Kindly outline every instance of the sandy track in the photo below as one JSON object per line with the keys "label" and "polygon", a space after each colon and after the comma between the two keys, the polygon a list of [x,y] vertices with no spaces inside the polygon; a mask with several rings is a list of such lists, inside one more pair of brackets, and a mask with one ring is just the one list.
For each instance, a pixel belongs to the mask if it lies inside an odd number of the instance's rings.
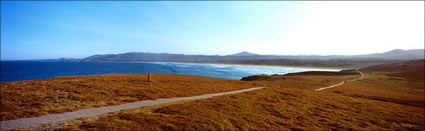
{"label": "sandy track", "polygon": [[254,88],[245,89],[234,91],[224,92],[220,93],[208,94],[198,96],[184,97],[171,98],[165,99],[150,100],[146,100],[129,103],[118,105],[93,108],[78,110],[73,112],[69,112],[58,114],[53,114],[44,116],[29,118],[23,118],[15,120],[1,121],[1,131],[19,128],[27,127],[38,124],[48,123],[75,119],[83,117],[93,116],[102,114],[135,108],[155,105],[184,100],[202,99],[206,98],[210,98],[216,96],[220,96],[229,94],[233,94],[251,91],[264,88],[265,87],[256,87]]}
{"label": "sandy track", "polygon": [[[346,81],[344,81],[338,84],[332,85],[327,87],[323,87],[321,88],[315,89],[315,91],[319,91],[327,89],[332,88],[343,85],[343,83],[344,85]],[[357,70],[356,70],[361,76],[361,77],[354,79],[348,80],[349,82],[353,81],[362,80],[364,77],[364,75],[361,71]]]}

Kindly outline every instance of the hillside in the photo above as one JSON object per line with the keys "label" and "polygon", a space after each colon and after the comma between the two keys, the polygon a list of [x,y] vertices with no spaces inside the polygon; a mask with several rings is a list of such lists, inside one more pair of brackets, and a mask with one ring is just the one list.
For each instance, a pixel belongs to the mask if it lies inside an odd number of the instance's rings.
{"label": "hillside", "polygon": [[404,78],[420,80],[424,80],[425,79],[424,74],[425,76],[424,70],[424,66],[425,60],[417,60],[415,61],[410,61],[395,63],[380,65],[368,67],[361,69],[362,71],[367,72],[384,72],[389,73],[388,75],[401,77]]}

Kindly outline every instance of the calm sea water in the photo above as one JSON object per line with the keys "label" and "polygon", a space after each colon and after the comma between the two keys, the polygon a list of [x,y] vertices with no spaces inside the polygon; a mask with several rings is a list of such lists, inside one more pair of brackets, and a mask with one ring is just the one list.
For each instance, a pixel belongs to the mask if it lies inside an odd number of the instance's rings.
{"label": "calm sea water", "polygon": [[235,65],[209,64],[195,64],[177,63],[155,62],[51,62],[29,61],[1,61],[1,82],[28,80],[35,80],[58,76],[87,75],[119,73],[131,74],[146,73],[165,73],[180,74],[204,76],[221,78],[234,79],[238,80],[245,76],[261,74],[284,74],[294,72],[299,72],[309,70],[307,69],[286,68],[278,67],[251,66]]}

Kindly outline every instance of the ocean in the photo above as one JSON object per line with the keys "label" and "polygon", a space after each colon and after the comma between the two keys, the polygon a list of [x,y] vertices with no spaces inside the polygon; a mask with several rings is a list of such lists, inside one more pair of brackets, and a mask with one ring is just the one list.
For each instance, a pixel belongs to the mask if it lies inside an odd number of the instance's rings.
{"label": "ocean", "polygon": [[60,76],[88,75],[107,74],[129,74],[152,73],[162,73],[179,74],[203,76],[238,80],[246,76],[264,74],[283,74],[295,72],[309,71],[314,69],[291,68],[279,67],[257,66],[235,65],[213,64],[203,64],[181,63],[159,62],[55,62],[33,61],[1,61],[1,82],[28,80],[37,80],[51,77]]}

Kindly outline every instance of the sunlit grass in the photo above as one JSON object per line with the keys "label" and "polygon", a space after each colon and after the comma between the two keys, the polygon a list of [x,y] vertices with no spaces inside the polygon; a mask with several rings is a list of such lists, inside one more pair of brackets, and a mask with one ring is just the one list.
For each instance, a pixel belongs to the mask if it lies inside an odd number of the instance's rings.
{"label": "sunlit grass", "polygon": [[185,96],[233,90],[261,86],[268,87],[260,90],[199,100],[184,101],[149,107],[138,108],[104,115],[96,118],[91,117],[69,121],[62,125],[54,128],[69,130],[77,129],[94,130],[233,130],[317,130],[330,129],[361,130],[421,130],[425,128],[424,119],[424,107],[417,102],[424,102],[424,82],[380,73],[367,73],[363,80],[348,82],[341,86],[317,92],[316,89],[359,77],[359,75],[349,75],[331,76],[323,75],[265,76],[259,80],[249,81],[240,81],[193,76],[177,75],[155,74],[156,78],[150,83],[143,81],[144,75],[112,75],[61,77],[37,81],[30,81],[1,83],[11,90],[1,93],[9,93],[9,98],[2,100],[4,119],[43,115],[50,113],[65,112],[90,107],[120,104],[139,100]]}
{"label": "sunlit grass", "polygon": [[[424,109],[420,108],[409,106],[341,95],[330,92],[316,92],[303,89],[272,87],[250,92],[239,94],[217,97],[209,99],[183,103],[150,109],[150,111],[135,111],[123,112],[81,124],[64,128],[67,129],[121,130],[124,126],[128,130],[149,129],[156,130],[264,130],[289,130],[300,129],[305,130],[328,129],[359,129],[368,130],[423,129]],[[135,110],[146,110],[143,107]]]}
{"label": "sunlit grass", "polygon": [[[363,80],[355,82],[348,82],[346,87],[339,87],[318,92],[314,91],[315,87],[323,86],[345,80],[358,77],[359,76],[345,76],[341,77],[325,76],[309,76],[305,77],[293,76],[272,76],[276,78],[264,79],[256,82],[266,84],[268,88],[245,93],[216,97],[209,99],[183,102],[175,104],[144,108],[139,108],[121,112],[110,115],[94,120],[78,120],[79,124],[72,124],[58,128],[70,130],[72,129],[107,130],[137,130],[141,129],[152,130],[315,130],[332,129],[355,130],[422,130],[425,126],[423,122],[424,118],[424,108],[420,107],[373,99],[348,95],[344,94],[347,87],[354,88],[365,86],[366,85],[361,83],[377,84],[377,86],[370,85],[364,88],[380,90],[384,89],[395,94],[399,91],[394,89],[418,91],[418,87],[413,87],[407,84],[408,80],[401,78],[392,77],[380,74],[367,74],[367,77]],[[412,94],[418,97],[423,95]],[[277,77],[287,77],[284,79]]]}
{"label": "sunlit grass", "polygon": [[400,104],[404,104],[413,106],[424,107],[425,99],[424,92],[425,86],[423,81],[412,80],[407,78],[390,76],[380,73],[370,73],[366,75],[365,79],[359,81],[349,82],[347,84],[343,85],[338,88],[329,89],[329,91],[340,93],[346,95],[358,97],[362,97],[389,102],[392,102]]}
{"label": "sunlit grass", "polygon": [[38,116],[55,113],[67,112],[92,107],[97,107],[109,105],[114,105],[143,100],[163,98],[178,97],[200,95],[210,93],[222,92],[254,87],[258,85],[253,82],[245,82],[234,80],[182,75],[153,74],[153,82],[147,82],[146,74],[130,75],[126,75],[116,74],[114,75],[73,76],[65,77],[58,77],[40,80],[12,82],[1,83],[1,120],[7,120],[28,117]]}

